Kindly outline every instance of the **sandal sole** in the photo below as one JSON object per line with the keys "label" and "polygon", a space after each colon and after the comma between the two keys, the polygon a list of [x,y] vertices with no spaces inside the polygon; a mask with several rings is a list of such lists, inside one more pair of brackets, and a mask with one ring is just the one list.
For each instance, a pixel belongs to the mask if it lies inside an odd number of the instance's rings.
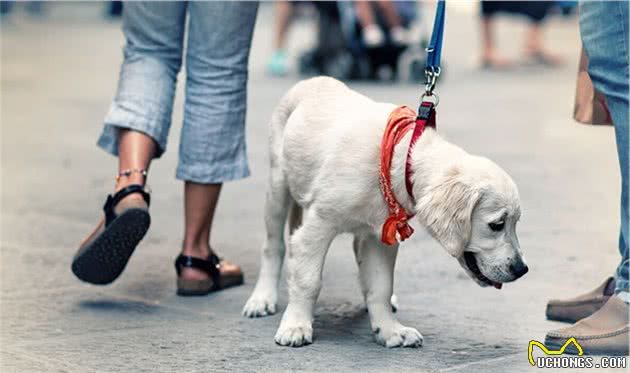
{"label": "sandal sole", "polygon": [[72,272],[81,280],[92,284],[103,285],[111,283],[121,274],[138,244],[146,234],[150,225],[150,216],[147,210],[140,209],[129,209],[120,215],[97,237],[74,258],[72,265]]}
{"label": "sandal sole", "polygon": [[[238,286],[244,284],[244,277],[241,273],[240,275],[222,278],[223,285],[215,289],[212,285],[205,289],[194,288],[178,287],[176,293],[179,296],[204,296],[214,292],[220,291],[228,288]],[[204,280],[199,282],[205,282]]]}

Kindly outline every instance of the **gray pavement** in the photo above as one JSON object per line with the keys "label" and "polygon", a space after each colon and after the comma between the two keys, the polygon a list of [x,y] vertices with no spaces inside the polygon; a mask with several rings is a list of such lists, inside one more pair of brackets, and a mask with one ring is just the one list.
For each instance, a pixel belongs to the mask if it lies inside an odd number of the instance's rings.
{"label": "gray pavement", "polygon": [[[101,20],[99,4],[56,4],[44,21],[20,15],[1,24],[1,181],[0,368],[2,372],[105,372],[334,371],[497,372],[528,371],[527,346],[530,339],[542,340],[547,330],[561,326],[543,318],[547,298],[568,296],[595,286],[618,264],[617,247],[619,178],[612,129],[576,125],[571,118],[579,40],[576,20],[552,19],[547,35],[551,46],[568,59],[565,68],[520,67],[511,72],[490,72],[477,69],[477,16],[460,5],[449,10],[444,53],[448,71],[439,88],[442,97],[438,117],[440,133],[469,151],[491,157],[513,176],[521,192],[523,216],[517,231],[531,270],[523,279],[498,290],[477,287],[431,237],[421,231],[401,247],[395,288],[401,302],[400,321],[418,328],[426,340],[421,349],[386,349],[374,343],[360,296],[349,236],[334,241],[325,267],[324,286],[316,309],[315,344],[301,349],[281,348],[272,342],[281,314],[253,321],[240,316],[241,308],[253,287],[258,272],[258,251],[264,234],[262,212],[267,173],[267,121],[276,102],[298,77],[270,78],[264,72],[270,52],[272,20],[269,4],[261,7],[252,50],[247,139],[253,177],[224,187],[213,233],[213,244],[223,255],[241,264],[246,274],[245,286],[201,298],[179,298],[174,293],[175,274],[171,264],[180,247],[182,226],[182,184],[174,179],[183,90],[180,83],[168,153],[153,165],[149,182],[153,190],[152,227],[117,283],[103,288],[80,283],[70,272],[70,261],[78,243],[100,218],[102,202],[112,186],[117,161],[94,146],[116,84],[123,40],[118,23]],[[352,87],[377,99],[413,105],[420,87],[409,84],[351,83]],[[500,42],[508,55],[519,53],[525,22],[500,21]],[[311,24],[299,21],[290,37],[292,56],[312,43]],[[282,287],[280,309],[286,307],[286,288]]]}

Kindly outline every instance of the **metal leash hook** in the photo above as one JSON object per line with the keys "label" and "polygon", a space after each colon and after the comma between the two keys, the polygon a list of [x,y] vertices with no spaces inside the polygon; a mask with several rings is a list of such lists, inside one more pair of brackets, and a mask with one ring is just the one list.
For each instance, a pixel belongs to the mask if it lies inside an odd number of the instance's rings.
{"label": "metal leash hook", "polygon": [[436,14],[430,41],[428,47],[425,49],[427,53],[427,58],[425,70],[425,75],[426,79],[424,92],[421,96],[421,102],[431,102],[435,108],[439,102],[439,97],[434,91],[436,84],[441,72],[440,64],[443,35],[445,20],[445,0],[437,0]]}
{"label": "metal leash hook", "polygon": [[[425,68],[425,75],[426,79],[425,86],[425,92],[421,96],[421,101],[428,101],[432,102],[436,108],[439,103],[439,96],[434,91],[436,84],[441,72],[441,68],[439,67],[429,66]],[[427,98],[433,98],[433,100],[427,100]],[[429,48],[427,48],[427,52],[430,52]]]}
{"label": "metal leash hook", "polygon": [[441,68],[439,67],[430,66],[425,68],[425,75],[426,79],[425,88],[425,93],[427,96],[431,96],[435,87],[441,72]]}

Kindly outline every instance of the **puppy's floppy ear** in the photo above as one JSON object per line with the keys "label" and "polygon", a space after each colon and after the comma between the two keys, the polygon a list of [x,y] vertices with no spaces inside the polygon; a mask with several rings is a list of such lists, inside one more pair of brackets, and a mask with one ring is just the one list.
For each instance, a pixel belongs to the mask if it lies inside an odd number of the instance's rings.
{"label": "puppy's floppy ear", "polygon": [[460,257],[470,241],[472,230],[472,212],[481,196],[481,191],[475,183],[465,180],[460,169],[455,168],[450,171],[434,185],[430,186],[416,205],[417,213],[421,221],[429,232],[446,250],[450,254],[455,257]]}

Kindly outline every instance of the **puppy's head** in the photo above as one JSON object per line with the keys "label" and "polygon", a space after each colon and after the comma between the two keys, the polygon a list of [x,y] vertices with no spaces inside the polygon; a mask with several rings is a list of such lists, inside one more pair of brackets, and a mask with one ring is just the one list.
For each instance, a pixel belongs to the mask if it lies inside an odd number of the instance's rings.
{"label": "puppy's head", "polygon": [[471,278],[481,286],[494,286],[501,289],[502,283],[513,281],[525,274],[529,270],[523,258],[516,233],[516,224],[520,217],[520,202],[516,185],[506,172],[485,157],[466,156],[464,161],[436,179],[424,192],[422,198],[418,200],[416,208],[420,219],[430,233],[452,256],[456,258]]}

